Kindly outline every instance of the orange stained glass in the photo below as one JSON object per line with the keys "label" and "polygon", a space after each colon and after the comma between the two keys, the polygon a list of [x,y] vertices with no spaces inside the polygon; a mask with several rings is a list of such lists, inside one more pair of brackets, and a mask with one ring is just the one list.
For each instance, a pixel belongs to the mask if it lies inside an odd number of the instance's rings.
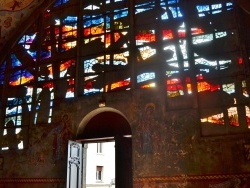
{"label": "orange stained glass", "polygon": [[67,25],[63,25],[62,28],[62,32],[65,33],[63,32],[68,32],[72,34],[74,34],[75,37],[77,34],[77,29],[76,31],[77,27],[75,27]]}
{"label": "orange stained glass", "polygon": [[69,31],[65,33],[62,34],[62,38],[64,39],[67,38],[71,38],[69,37],[74,38],[78,37],[77,36],[77,31],[75,30],[71,31]]}
{"label": "orange stained glass", "polygon": [[66,51],[75,47],[76,47],[76,41],[74,42],[70,42],[62,44],[62,48]]}
{"label": "orange stained glass", "polygon": [[228,112],[229,122],[231,126],[239,126],[238,115],[237,111],[237,107],[232,107],[228,109]]}
{"label": "orange stained glass", "polygon": [[156,86],[156,84],[155,83],[152,83],[148,84],[141,86],[141,88],[152,88]]}
{"label": "orange stained glass", "polygon": [[202,123],[206,122],[215,124],[220,125],[224,125],[224,120],[223,113],[219,114],[218,114],[205,118],[201,119],[201,122],[204,122]]}
{"label": "orange stained glass", "polygon": [[191,84],[187,84],[187,89],[188,93],[192,93],[192,88]]}
{"label": "orange stained glass", "polygon": [[[200,92],[208,90],[215,91],[220,89],[220,85],[219,84],[215,85],[209,84],[208,82],[204,81],[199,81],[201,82],[197,82],[197,88],[198,92]],[[202,80],[204,79],[202,75],[201,74],[196,76],[197,80]]]}
{"label": "orange stained glass", "polygon": [[249,129],[250,127],[250,110],[248,106],[245,106],[246,115],[246,119],[248,127]]}
{"label": "orange stained glass", "polygon": [[[107,34],[106,37],[106,47],[110,46],[111,42],[111,34]],[[118,33],[114,33],[114,42],[117,42],[119,40],[120,36],[120,34]]]}
{"label": "orange stained glass", "polygon": [[[60,65],[60,71],[64,71],[65,70],[71,66],[74,65],[75,61],[73,60],[69,60],[65,62]],[[51,75],[53,74],[52,66],[49,66],[48,69],[50,73],[48,74]]]}
{"label": "orange stained glass", "polygon": [[27,78],[23,76],[22,77],[15,81],[13,81],[9,83],[11,86],[15,86],[27,83],[34,79],[34,76],[31,76]]}
{"label": "orange stained glass", "polygon": [[84,36],[92,35],[103,34],[104,32],[104,31],[103,27],[97,26],[99,27],[95,26],[97,27],[92,27],[84,28],[83,32],[84,34]]}
{"label": "orange stained glass", "polygon": [[208,83],[205,81],[203,82],[198,82],[197,85],[198,92],[200,92],[208,90],[215,91],[220,89],[220,85],[212,85]]}
{"label": "orange stained glass", "polygon": [[130,81],[124,80],[125,81],[121,81],[111,84],[111,90],[121,87],[126,86],[130,84]]}

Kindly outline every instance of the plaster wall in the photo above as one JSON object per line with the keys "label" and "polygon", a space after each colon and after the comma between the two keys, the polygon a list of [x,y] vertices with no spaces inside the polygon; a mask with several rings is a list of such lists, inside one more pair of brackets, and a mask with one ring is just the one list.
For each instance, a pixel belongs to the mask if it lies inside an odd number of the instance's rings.
{"label": "plaster wall", "polygon": [[[198,188],[202,187],[234,186],[238,185],[242,187],[246,186],[249,181],[250,173],[250,163],[246,147],[250,142],[250,137],[249,133],[233,135],[210,137],[202,137],[198,114],[198,109],[194,108],[178,110],[168,110],[165,95],[159,88],[155,90],[142,90],[112,93],[106,96],[106,105],[119,111],[127,117],[131,127],[133,139],[133,144],[132,153],[134,188],[140,188],[187,187]],[[55,107],[52,124],[45,126],[36,126],[32,125],[30,128],[29,147],[21,151],[8,151],[1,153],[4,160],[3,168],[0,171],[0,187],[21,187],[25,184],[29,184],[30,187],[34,187],[38,183],[46,185],[45,187],[65,187],[66,175],[67,141],[70,139],[75,139],[81,120],[90,112],[98,108],[99,95],[71,99],[67,99]]]}

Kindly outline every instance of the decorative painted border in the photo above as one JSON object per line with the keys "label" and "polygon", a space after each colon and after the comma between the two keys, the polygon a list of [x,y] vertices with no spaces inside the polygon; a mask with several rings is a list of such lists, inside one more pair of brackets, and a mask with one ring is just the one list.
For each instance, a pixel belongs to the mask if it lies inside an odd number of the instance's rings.
{"label": "decorative painted border", "polygon": [[[147,182],[177,182],[185,180],[187,181],[191,181],[210,180],[221,180],[225,179],[242,178],[250,178],[250,173],[245,173],[243,174],[224,174],[206,175],[186,175],[172,176],[152,177],[141,177],[135,178],[133,179],[134,183]],[[65,183],[66,181],[65,179],[59,178],[5,178],[4,179],[0,179],[0,183]]]}
{"label": "decorative painted border", "polygon": [[57,178],[15,178],[9,179],[11,178],[8,178],[4,179],[0,179],[0,183],[64,183],[66,182],[65,179]]}
{"label": "decorative painted border", "polygon": [[250,173],[245,173],[243,174],[223,174],[205,175],[187,175],[171,176],[153,177],[144,177],[134,178],[134,183],[147,182],[166,182],[183,181],[192,181],[209,180],[221,180],[225,179],[242,178],[250,178]]}

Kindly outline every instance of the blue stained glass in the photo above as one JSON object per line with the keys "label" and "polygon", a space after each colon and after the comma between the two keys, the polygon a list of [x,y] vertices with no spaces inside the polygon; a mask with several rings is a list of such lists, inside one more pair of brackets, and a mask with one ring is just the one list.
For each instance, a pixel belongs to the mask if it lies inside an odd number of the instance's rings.
{"label": "blue stained glass", "polygon": [[90,90],[84,89],[84,93],[85,95],[89,95],[102,92],[102,88],[101,90],[99,89],[88,89]]}
{"label": "blue stained glass", "polygon": [[143,82],[149,80],[155,79],[155,73],[153,72],[149,73],[144,73],[137,76],[137,81],[138,83]]}
{"label": "blue stained glass", "polygon": [[[7,103],[7,105],[11,107],[11,106],[15,106],[19,104],[18,103],[20,104],[20,101],[16,98],[12,99],[11,100],[9,99]],[[10,107],[9,109],[11,109]]]}
{"label": "blue stained glass", "polygon": [[21,63],[14,54],[12,54],[11,57],[12,63],[12,67],[19,67],[23,65]]}
{"label": "blue stained glass", "polygon": [[204,6],[199,5],[197,6],[196,7],[199,13],[200,12],[209,11],[210,10],[209,5],[202,5]]}
{"label": "blue stained glass", "polygon": [[[84,16],[83,18],[84,20],[84,27],[89,27],[93,25],[99,25],[105,22],[106,20],[107,28],[110,22],[110,17],[108,16],[105,17],[105,16],[101,14],[101,15]],[[114,19],[117,19],[128,16],[128,10],[115,10],[114,13]]]}
{"label": "blue stained glass", "polygon": [[[206,12],[210,11],[210,6],[208,5],[197,5],[196,7],[199,13]],[[211,4],[211,8],[212,10],[216,10],[218,11],[213,11],[213,15],[214,14],[221,12],[222,12],[222,4],[213,4],[212,6]],[[228,2],[227,4],[226,2],[227,10],[231,10],[233,8],[232,5],[234,5],[230,2]],[[219,9],[221,10],[218,10]]]}
{"label": "blue stained glass", "polygon": [[28,54],[33,58],[34,61],[36,58],[36,52],[32,52],[28,50],[27,49]]}
{"label": "blue stained glass", "polygon": [[216,9],[221,9],[222,8],[222,4],[213,4],[215,5],[211,5],[211,6],[213,10]]}
{"label": "blue stained glass", "polygon": [[0,83],[1,85],[4,84],[4,74],[6,67],[6,61],[5,61],[1,64],[0,69]]}
{"label": "blue stained glass", "polygon": [[55,1],[54,7],[56,7],[66,3],[70,1],[68,0],[56,0],[56,3]]}
{"label": "blue stained glass", "polygon": [[135,7],[139,7],[151,5],[151,6],[154,5],[155,2],[154,1],[150,1],[150,2],[143,3],[138,5],[135,5]]}
{"label": "blue stained glass", "polygon": [[[92,18],[92,22],[91,20],[92,24],[97,25],[102,24],[100,23],[104,23],[104,17],[103,19],[102,15],[98,15],[100,16],[93,16]],[[96,17],[96,18],[95,19],[95,17]]]}
{"label": "blue stained glass", "polygon": [[100,25],[98,24],[104,23],[104,17],[103,19],[102,15],[98,15],[98,16],[96,15],[94,16],[84,16],[84,21],[85,19],[84,23],[84,27],[89,27],[93,24],[96,25]]}
{"label": "blue stained glass", "polygon": [[169,8],[171,11],[174,18],[178,18],[183,17],[182,13],[181,12],[180,7],[175,8],[177,7],[169,7]]}
{"label": "blue stained glass", "polygon": [[16,81],[22,77],[29,78],[34,76],[29,72],[26,70],[19,70],[10,75],[10,82],[12,82]]}
{"label": "blue stained glass", "polygon": [[152,8],[138,8],[137,10],[136,8],[135,14],[136,14],[150,10],[152,10]]}
{"label": "blue stained glass", "polygon": [[32,35],[25,35],[20,39],[18,43],[20,44],[21,43],[25,43],[28,44],[26,43],[30,44],[33,43],[34,40],[37,35],[36,33]]}
{"label": "blue stained glass", "polygon": [[[91,26],[91,20],[90,20],[90,16],[85,16],[83,18],[84,19],[84,27],[90,27]],[[87,19],[89,19],[88,21]],[[87,20],[87,21],[86,20]]]}
{"label": "blue stained glass", "polygon": [[41,51],[41,57],[40,55],[41,59],[45,59],[51,57],[51,52],[49,51]]}
{"label": "blue stained glass", "polygon": [[63,20],[63,24],[76,23],[77,23],[77,18],[78,17],[68,16]]}
{"label": "blue stained glass", "polygon": [[128,16],[128,10],[115,10],[114,13],[115,13],[114,18],[115,19],[117,19]]}
{"label": "blue stained glass", "polygon": [[217,11],[213,11],[212,14],[215,14],[223,12],[220,10],[215,10]]}
{"label": "blue stained glass", "polygon": [[169,0],[168,3],[169,4],[174,4],[179,3],[179,0]]}
{"label": "blue stained glass", "polygon": [[162,5],[160,6],[164,6],[171,5],[179,3],[179,0],[170,0],[168,1],[162,0],[160,4]]}

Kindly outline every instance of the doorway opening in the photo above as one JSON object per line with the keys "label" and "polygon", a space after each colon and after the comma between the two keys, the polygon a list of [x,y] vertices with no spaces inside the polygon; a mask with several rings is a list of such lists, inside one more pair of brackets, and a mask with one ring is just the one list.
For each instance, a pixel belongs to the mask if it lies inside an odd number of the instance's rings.
{"label": "doorway opening", "polygon": [[84,173],[83,177],[87,180],[83,181],[86,186],[86,188],[115,188],[115,142],[113,138],[108,141],[107,139],[104,141],[97,140],[96,142],[85,143],[84,145],[85,149],[86,152],[83,151],[83,155],[87,155],[82,158],[86,158],[86,159],[83,163],[83,169],[86,173],[86,176]]}
{"label": "doorway opening", "polygon": [[[86,115],[81,122],[78,129],[76,142],[69,142],[68,159],[67,188],[85,188],[87,184],[86,177],[88,176],[86,168],[89,164],[87,157],[88,144],[96,144],[96,148],[100,149],[101,145],[100,143],[104,143],[113,142],[115,147],[114,152],[114,176],[110,183],[110,187],[114,188],[132,188],[132,132],[130,126],[126,117],[119,111],[115,109],[107,107],[103,107],[95,110]],[[105,171],[104,166],[100,165],[96,165],[95,170],[94,176],[97,181],[103,177]],[[93,177],[93,171],[92,174]]]}

